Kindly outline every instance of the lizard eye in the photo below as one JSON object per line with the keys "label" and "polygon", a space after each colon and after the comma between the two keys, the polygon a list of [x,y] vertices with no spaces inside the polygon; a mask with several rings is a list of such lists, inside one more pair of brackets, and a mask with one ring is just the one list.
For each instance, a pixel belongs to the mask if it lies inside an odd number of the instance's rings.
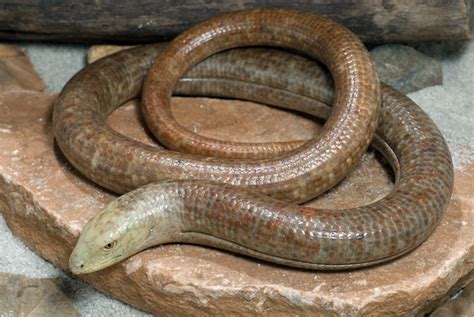
{"label": "lizard eye", "polygon": [[104,247],[105,250],[110,250],[114,248],[116,246],[117,242],[115,240],[111,242],[106,244]]}

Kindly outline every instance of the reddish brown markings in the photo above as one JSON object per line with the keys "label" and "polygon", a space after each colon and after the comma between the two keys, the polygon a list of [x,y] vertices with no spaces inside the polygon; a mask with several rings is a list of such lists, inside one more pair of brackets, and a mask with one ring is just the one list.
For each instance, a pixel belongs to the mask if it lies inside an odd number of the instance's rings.
{"label": "reddish brown markings", "polygon": [[308,207],[302,207],[299,209],[302,214],[302,215],[307,216],[314,216],[318,214],[318,213],[317,209]]}

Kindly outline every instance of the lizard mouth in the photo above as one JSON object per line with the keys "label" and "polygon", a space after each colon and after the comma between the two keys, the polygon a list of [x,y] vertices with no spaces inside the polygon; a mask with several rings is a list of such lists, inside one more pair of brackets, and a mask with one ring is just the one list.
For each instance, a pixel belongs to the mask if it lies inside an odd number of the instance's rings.
{"label": "lizard mouth", "polygon": [[69,267],[70,271],[74,274],[83,274],[92,273],[101,270],[114,264],[121,261],[122,253],[118,254],[111,258],[98,262],[92,262],[83,260],[77,257],[74,253],[70,256],[69,263]]}

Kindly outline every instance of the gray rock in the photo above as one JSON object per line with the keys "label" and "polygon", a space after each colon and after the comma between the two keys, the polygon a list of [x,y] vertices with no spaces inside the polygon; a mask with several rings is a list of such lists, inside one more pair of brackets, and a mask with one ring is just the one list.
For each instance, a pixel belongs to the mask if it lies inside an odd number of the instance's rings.
{"label": "gray rock", "polygon": [[457,293],[451,298],[433,312],[430,316],[433,317],[466,317],[471,316],[474,312],[474,282],[472,282],[464,288],[461,292]]}
{"label": "gray rock", "polygon": [[32,317],[47,316],[62,316],[81,317],[80,313],[76,310],[72,302],[62,290],[63,286],[60,279],[36,278],[30,278],[26,276],[18,274],[4,273],[0,273],[0,307],[0,316],[28,316]]}
{"label": "gray rock", "polygon": [[397,89],[405,94],[419,90],[426,87],[442,84],[443,79],[441,63],[409,46],[393,44],[389,44],[376,47],[370,53],[376,64],[379,74],[381,80]]}

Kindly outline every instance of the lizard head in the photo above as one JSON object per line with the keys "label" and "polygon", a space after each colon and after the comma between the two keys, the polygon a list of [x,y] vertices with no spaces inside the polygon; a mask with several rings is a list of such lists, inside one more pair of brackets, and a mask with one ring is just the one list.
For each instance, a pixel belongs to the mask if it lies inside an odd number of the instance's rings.
{"label": "lizard head", "polygon": [[135,210],[138,206],[131,201],[129,196],[125,195],[112,202],[89,221],[85,226],[73,251],[69,259],[69,267],[72,273],[77,274],[91,273],[105,268],[123,260],[142,250],[150,246],[148,242],[150,234],[152,230],[152,225],[150,221],[145,221],[139,217],[147,217],[146,213],[140,213]]}

